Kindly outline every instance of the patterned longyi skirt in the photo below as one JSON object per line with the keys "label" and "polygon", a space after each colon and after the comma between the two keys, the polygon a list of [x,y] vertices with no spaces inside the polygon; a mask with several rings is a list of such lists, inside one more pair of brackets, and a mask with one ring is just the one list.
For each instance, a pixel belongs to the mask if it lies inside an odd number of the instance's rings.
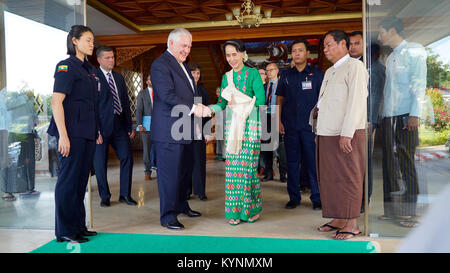
{"label": "patterned longyi skirt", "polygon": [[[258,119],[254,119],[250,116],[246,122],[241,151],[238,155],[226,153],[225,180],[225,219],[237,219],[245,221],[262,211],[261,188],[259,178],[256,176],[260,152],[261,128],[261,123]],[[225,142],[228,138],[228,133],[231,120],[227,120],[225,130]]]}

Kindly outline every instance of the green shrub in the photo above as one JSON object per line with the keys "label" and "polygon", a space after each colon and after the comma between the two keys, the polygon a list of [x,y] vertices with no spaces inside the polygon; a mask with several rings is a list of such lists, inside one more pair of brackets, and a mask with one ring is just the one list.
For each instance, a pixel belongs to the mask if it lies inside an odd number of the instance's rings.
{"label": "green shrub", "polygon": [[442,92],[437,89],[427,89],[426,95],[430,97],[433,107],[433,111],[434,119],[428,116],[424,119],[423,123],[426,128],[430,128],[437,132],[441,132],[450,129],[450,109],[448,105],[444,101]]}
{"label": "green shrub", "polygon": [[422,126],[419,129],[419,145],[422,146],[432,146],[441,145],[445,144],[448,138],[449,133],[450,135],[450,131],[449,129],[441,131],[442,132],[437,132],[432,129],[426,128]]}

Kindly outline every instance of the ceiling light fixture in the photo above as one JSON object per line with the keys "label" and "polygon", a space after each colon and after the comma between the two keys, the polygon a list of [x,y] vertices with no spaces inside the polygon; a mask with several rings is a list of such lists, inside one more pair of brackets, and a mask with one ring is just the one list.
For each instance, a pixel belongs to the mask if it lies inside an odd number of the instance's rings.
{"label": "ceiling light fixture", "polygon": [[[259,27],[263,18],[261,11],[261,5],[256,5],[250,0],[245,0],[240,7],[236,7],[232,8],[232,12],[242,29],[245,26],[249,28],[252,26]],[[265,17],[270,19],[271,15],[271,9],[269,9],[264,11]],[[230,14],[226,15],[228,21],[230,19]]]}

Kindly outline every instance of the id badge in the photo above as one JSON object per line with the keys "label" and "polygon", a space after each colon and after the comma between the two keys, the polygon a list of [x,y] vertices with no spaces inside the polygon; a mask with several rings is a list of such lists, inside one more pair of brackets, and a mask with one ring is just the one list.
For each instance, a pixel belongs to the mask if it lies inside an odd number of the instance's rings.
{"label": "id badge", "polygon": [[312,81],[303,81],[302,84],[302,89],[305,90],[311,90],[312,88]]}

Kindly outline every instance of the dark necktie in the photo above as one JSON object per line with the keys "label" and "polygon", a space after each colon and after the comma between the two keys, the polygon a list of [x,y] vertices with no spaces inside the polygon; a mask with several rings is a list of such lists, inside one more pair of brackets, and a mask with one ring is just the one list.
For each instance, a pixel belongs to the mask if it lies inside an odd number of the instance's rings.
{"label": "dark necktie", "polygon": [[117,91],[114,84],[111,73],[109,72],[107,73],[108,77],[108,83],[111,89],[111,92],[113,96],[114,104],[114,114],[121,115],[119,114],[123,111],[122,110],[120,102]]}
{"label": "dark necktie", "polygon": [[272,96],[273,82],[270,82],[269,85],[268,94],[266,102],[266,105],[270,105],[271,100]]}

